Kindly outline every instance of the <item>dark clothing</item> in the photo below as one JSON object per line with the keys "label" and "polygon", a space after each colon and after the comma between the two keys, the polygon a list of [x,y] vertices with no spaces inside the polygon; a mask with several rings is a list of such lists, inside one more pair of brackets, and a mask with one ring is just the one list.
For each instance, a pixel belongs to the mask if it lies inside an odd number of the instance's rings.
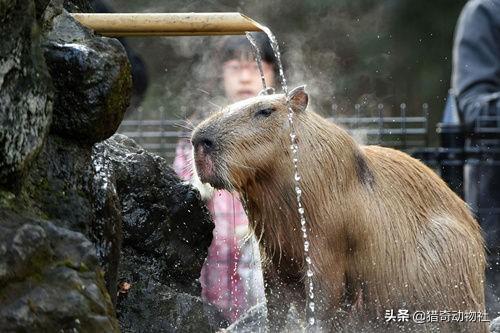
{"label": "dark clothing", "polygon": [[[453,56],[452,90],[457,97],[458,105],[468,136],[465,146],[466,150],[466,160],[464,170],[464,198],[475,214],[484,232],[488,252],[488,267],[486,273],[486,292],[487,310],[492,318],[500,315],[500,184],[500,155],[494,155],[495,150],[500,151],[500,65],[500,0],[470,0],[461,13],[455,33]],[[480,153],[473,154],[472,150]]]}
{"label": "dark clothing", "polygon": [[453,52],[453,64],[452,87],[458,98],[458,103],[466,126],[471,129],[479,114],[487,113],[494,115],[499,112],[500,104],[498,104],[500,93],[500,0],[471,0],[466,5],[461,14],[456,28]]}

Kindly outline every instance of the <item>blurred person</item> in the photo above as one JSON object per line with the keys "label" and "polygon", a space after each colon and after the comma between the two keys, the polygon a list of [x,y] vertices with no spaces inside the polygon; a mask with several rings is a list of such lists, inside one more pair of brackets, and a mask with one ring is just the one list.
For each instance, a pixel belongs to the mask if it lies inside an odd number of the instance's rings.
{"label": "blurred person", "polygon": [[[456,98],[461,121],[468,135],[465,148],[470,151],[477,149],[488,152],[500,149],[500,0],[470,0],[463,9],[456,27],[453,50],[452,91]],[[486,273],[486,304],[490,317],[500,315],[500,161],[497,154],[497,159],[490,159],[488,163],[482,157],[477,160],[469,156],[464,168],[464,198],[476,215],[484,233],[488,250],[488,267]],[[489,135],[480,134],[480,126],[483,133],[485,128],[490,130]]]}
{"label": "blurred person", "polygon": [[[217,307],[229,322],[233,322],[242,314],[251,307],[265,300],[263,280],[258,246],[254,236],[249,236],[250,232],[246,214],[237,194],[221,190],[217,191],[210,191],[209,186],[197,185],[201,189],[202,197],[208,197],[207,205],[212,215],[215,225],[212,244],[209,248],[207,258],[201,273],[200,280],[202,287],[202,298]],[[261,75],[254,57],[254,52],[250,43],[244,36],[230,36],[222,39],[215,49],[215,61],[220,75],[218,79],[221,89],[225,95],[226,103],[232,103],[255,96],[263,89]],[[276,80],[277,67],[272,49],[266,36],[262,34],[254,34],[261,53],[263,70],[267,87],[273,87]],[[186,180],[191,180],[193,176],[192,146],[189,140],[185,139],[179,141],[173,166],[180,177]],[[191,121],[195,123],[208,116],[202,107],[189,117]],[[220,87],[210,87],[215,90]]]}

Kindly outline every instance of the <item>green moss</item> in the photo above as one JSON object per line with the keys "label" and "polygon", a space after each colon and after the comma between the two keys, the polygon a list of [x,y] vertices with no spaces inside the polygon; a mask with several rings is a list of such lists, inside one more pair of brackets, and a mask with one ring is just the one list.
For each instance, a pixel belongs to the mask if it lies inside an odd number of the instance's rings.
{"label": "green moss", "polygon": [[[39,251],[31,258],[30,263],[29,270],[27,271],[25,275],[31,276],[35,278],[36,279],[38,278],[37,274],[41,274],[41,273],[43,269],[49,265],[52,260],[51,256],[45,251]],[[41,280],[41,275],[39,276]]]}
{"label": "green moss", "polygon": [[91,272],[90,271],[90,270],[86,264],[82,262],[80,263],[76,263],[71,260],[68,258],[65,259],[57,262],[55,264],[56,267],[66,267],[77,271],[81,273]]}
{"label": "green moss", "polygon": [[47,178],[41,178],[38,184],[37,183],[37,188],[41,191],[49,191],[50,189],[50,187],[49,182]]}
{"label": "green moss", "polygon": [[0,191],[0,207],[5,208],[10,208],[12,209],[14,205],[15,207],[15,202],[16,196],[12,193],[7,191],[1,190]]}
{"label": "green moss", "polygon": [[130,63],[127,61],[125,65],[122,68],[119,74],[119,77],[113,85],[109,94],[106,100],[106,114],[111,115],[116,118],[116,117],[120,117],[120,121],[123,118],[124,112],[128,105],[132,84],[131,70]]}
{"label": "green moss", "polygon": [[28,263],[22,267],[24,268],[16,270],[12,272],[13,274],[3,280],[0,280],[0,300],[2,297],[2,290],[11,288],[12,284],[18,282],[22,282],[28,280],[32,285],[41,283],[44,278],[43,273],[44,269],[50,265],[52,259],[50,255],[45,250],[41,249],[34,254],[30,259],[29,263]]}
{"label": "green moss", "polygon": [[85,263],[82,262],[80,265],[79,270],[81,272],[86,272],[90,271],[90,270]]}
{"label": "green moss", "polygon": [[30,278],[31,282],[40,283],[43,281],[43,274],[40,272],[36,272],[30,276]]}
{"label": "green moss", "polygon": [[95,271],[96,273],[96,283],[101,293],[104,297],[106,301],[107,313],[110,314],[114,313],[115,310],[114,310],[111,298],[109,294],[105,284],[104,271],[99,268]]}
{"label": "green moss", "polygon": [[68,258],[65,259],[57,262],[55,264],[56,267],[65,267],[73,269],[79,271],[80,269],[80,265],[77,264],[72,261]]}
{"label": "green moss", "polygon": [[37,308],[35,303],[30,299],[28,299],[27,302],[27,304],[31,312],[35,313],[37,312]]}

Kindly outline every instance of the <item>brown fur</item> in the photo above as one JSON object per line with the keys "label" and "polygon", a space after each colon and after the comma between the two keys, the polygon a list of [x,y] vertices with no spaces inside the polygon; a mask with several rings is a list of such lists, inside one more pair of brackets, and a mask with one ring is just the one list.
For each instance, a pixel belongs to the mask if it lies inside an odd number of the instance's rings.
{"label": "brown fur", "polygon": [[[360,146],[342,129],[311,111],[301,111],[304,95],[291,100],[295,111],[294,124],[298,136],[302,197],[308,224],[316,292],[316,306],[322,320],[334,319],[331,327],[345,327],[360,319],[371,320],[384,331],[397,328],[395,323],[384,324],[384,311],[403,309],[428,311],[484,311],[483,283],[485,263],[483,241],[480,229],[463,201],[432,171],[420,162],[401,152],[376,146]],[[302,280],[305,272],[303,242],[295,197],[286,104],[283,94],[254,98],[231,106],[202,123],[193,134],[196,165],[202,181],[221,187],[239,191],[246,200],[250,222],[272,264],[266,275],[270,288],[287,289],[290,296],[273,292],[278,301],[271,300],[273,289],[268,296],[270,308],[306,299]],[[488,332],[486,323],[442,323],[437,326],[444,332]],[[199,148],[199,138],[209,138],[213,144],[210,150]],[[276,109],[268,117],[260,116],[255,112],[267,108]],[[213,169],[203,169],[207,159],[213,162]],[[417,325],[414,329],[429,330],[431,326]]]}

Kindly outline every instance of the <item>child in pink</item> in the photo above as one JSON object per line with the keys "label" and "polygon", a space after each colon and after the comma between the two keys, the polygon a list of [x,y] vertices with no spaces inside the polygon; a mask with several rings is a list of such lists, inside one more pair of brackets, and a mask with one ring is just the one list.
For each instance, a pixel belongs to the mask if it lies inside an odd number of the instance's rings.
{"label": "child in pink", "polygon": [[[248,220],[237,194],[218,189],[207,202],[207,206],[211,212],[215,226],[212,243],[209,249],[207,258],[201,273],[202,296],[204,300],[216,306],[231,323],[252,306],[264,301],[264,290],[260,258],[257,244],[248,227]],[[222,83],[227,100],[231,103],[257,95],[262,88],[261,78],[250,43],[243,37],[232,37],[225,38],[217,50],[218,59],[222,65]],[[192,146],[187,138],[179,141],[173,166],[178,175],[185,180],[191,180],[193,176]],[[273,52],[266,37],[257,36],[257,42],[261,52],[264,75],[268,86],[274,86],[276,69]]]}

